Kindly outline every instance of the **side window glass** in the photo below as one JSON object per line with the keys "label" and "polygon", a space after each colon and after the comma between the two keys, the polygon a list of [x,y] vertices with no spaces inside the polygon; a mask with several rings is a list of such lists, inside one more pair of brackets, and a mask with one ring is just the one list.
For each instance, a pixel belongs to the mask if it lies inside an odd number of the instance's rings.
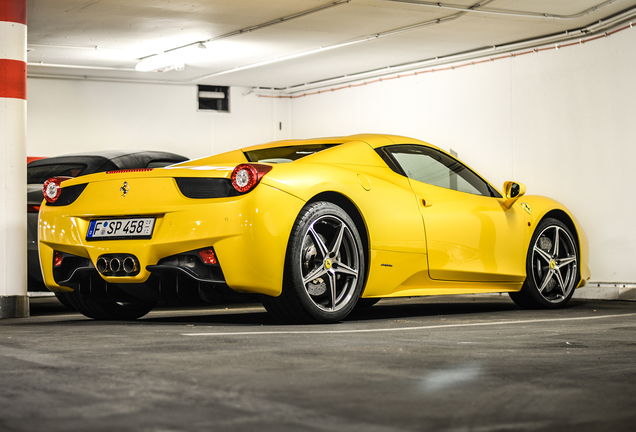
{"label": "side window glass", "polygon": [[385,146],[383,150],[391,156],[406,176],[414,180],[440,187],[471,194],[487,196],[494,196],[493,192],[489,185],[459,161],[443,153],[429,147],[414,145]]}

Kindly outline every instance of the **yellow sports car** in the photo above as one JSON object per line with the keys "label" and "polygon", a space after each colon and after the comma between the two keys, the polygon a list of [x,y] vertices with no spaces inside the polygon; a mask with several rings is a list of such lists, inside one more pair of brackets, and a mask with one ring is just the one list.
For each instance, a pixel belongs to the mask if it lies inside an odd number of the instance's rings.
{"label": "yellow sports car", "polygon": [[168,299],[212,299],[221,290],[258,294],[265,308],[280,321],[302,323],[329,323],[343,320],[356,305],[369,305],[381,298],[449,294],[508,292],[515,302],[525,308],[561,308],[569,301],[575,288],[583,286],[589,278],[587,238],[578,222],[564,206],[546,197],[526,196],[524,185],[506,181],[501,192],[453,156],[427,143],[402,136],[368,135],[273,142],[161,168],[112,171],[72,179],[50,178],[44,185],[45,200],[39,214],[39,251],[44,280],[48,288],[81,313],[94,319],[136,319],[148,313],[158,301]]}

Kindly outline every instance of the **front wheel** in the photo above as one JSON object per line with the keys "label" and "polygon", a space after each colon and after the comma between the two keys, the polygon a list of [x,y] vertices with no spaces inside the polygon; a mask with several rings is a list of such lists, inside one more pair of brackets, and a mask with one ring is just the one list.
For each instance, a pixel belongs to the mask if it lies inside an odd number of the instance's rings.
{"label": "front wheel", "polygon": [[548,218],[539,224],[533,235],[527,255],[526,268],[527,276],[522,289],[518,292],[510,293],[510,296],[515,303],[524,308],[558,308],[563,307],[570,301],[579,278],[578,268],[579,258],[577,247],[573,235],[565,224],[556,219]]}
{"label": "front wheel", "polygon": [[266,309],[276,318],[285,322],[308,323],[332,323],[344,319],[354,307],[360,296],[365,278],[365,261],[362,242],[355,224],[348,214],[337,205],[327,202],[315,202],[307,205],[300,213],[293,226],[288,245],[282,294],[278,297],[261,296],[261,300]]}

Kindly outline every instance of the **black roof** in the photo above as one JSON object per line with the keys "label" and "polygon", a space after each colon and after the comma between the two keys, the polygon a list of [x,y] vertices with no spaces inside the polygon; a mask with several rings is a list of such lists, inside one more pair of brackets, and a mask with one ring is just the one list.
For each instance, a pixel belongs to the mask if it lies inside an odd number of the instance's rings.
{"label": "black roof", "polygon": [[[76,153],[50,157],[31,161],[27,167],[50,165],[58,163],[69,163],[73,162],[84,163],[91,166],[96,166],[109,160],[120,169],[137,168],[145,167],[151,160],[162,160],[178,162],[189,160],[187,157],[177,154],[163,151],[145,150],[106,150],[100,151]],[[92,173],[97,171],[85,172],[85,174]],[[143,163],[143,167],[138,165]]]}
{"label": "black roof", "polygon": [[163,166],[190,160],[187,157],[170,152],[149,150],[107,150],[100,151],[62,155],[31,161],[27,166],[27,179],[30,184],[37,183],[41,184],[47,179],[53,176],[77,176],[113,170],[143,168],[157,166]]}

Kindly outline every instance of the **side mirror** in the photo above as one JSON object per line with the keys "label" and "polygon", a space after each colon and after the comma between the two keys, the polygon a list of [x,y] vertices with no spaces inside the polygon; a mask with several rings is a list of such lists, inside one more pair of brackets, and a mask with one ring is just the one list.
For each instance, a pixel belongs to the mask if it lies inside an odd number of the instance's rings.
{"label": "side mirror", "polygon": [[504,189],[505,200],[503,204],[505,208],[510,208],[515,201],[520,197],[524,195],[526,191],[526,186],[515,182],[508,181],[504,183],[503,191]]}

